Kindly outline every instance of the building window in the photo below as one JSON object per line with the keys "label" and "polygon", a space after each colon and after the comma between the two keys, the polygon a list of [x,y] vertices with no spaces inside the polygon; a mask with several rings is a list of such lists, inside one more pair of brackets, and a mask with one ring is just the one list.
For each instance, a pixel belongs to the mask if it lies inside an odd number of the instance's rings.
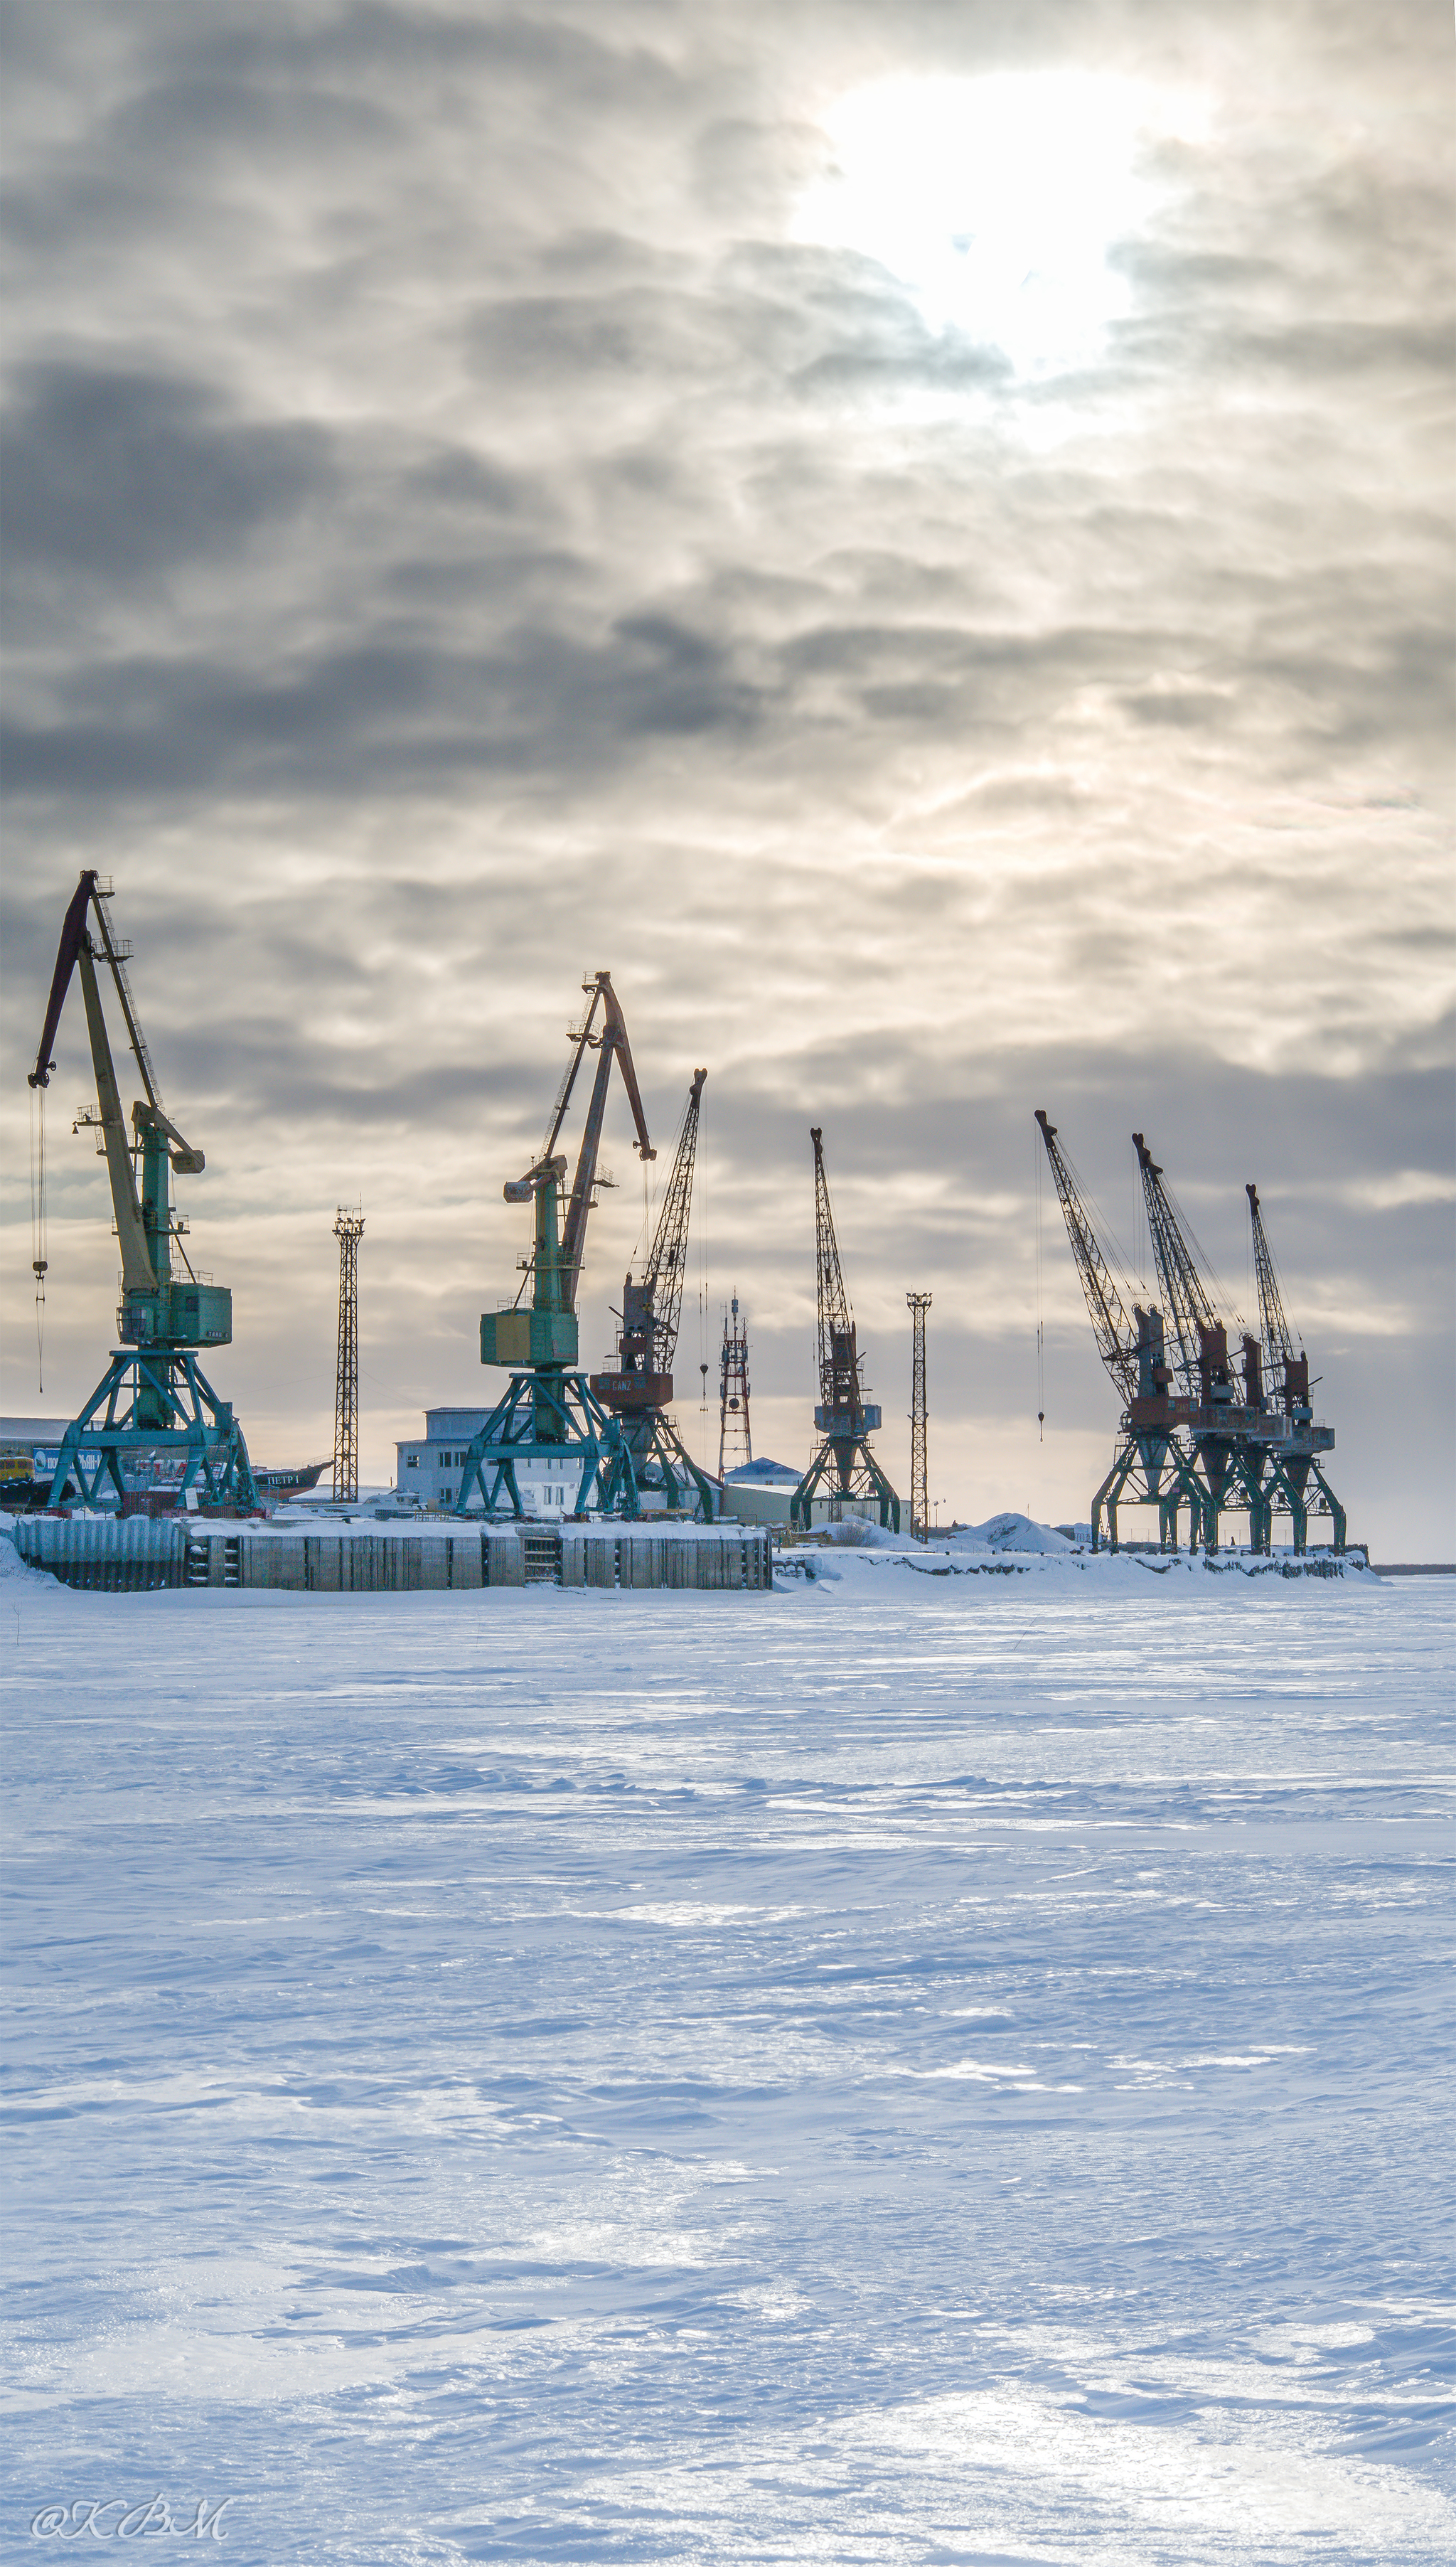
{"label": "building window", "polygon": [[419,1458],[418,1453],[411,1453],[406,1457],[407,1467],[414,1469],[418,1468]]}

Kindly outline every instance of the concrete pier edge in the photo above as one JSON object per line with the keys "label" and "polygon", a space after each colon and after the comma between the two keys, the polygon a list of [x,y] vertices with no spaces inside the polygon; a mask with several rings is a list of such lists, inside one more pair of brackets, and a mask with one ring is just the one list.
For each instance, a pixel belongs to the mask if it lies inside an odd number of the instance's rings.
{"label": "concrete pier edge", "polygon": [[77,1588],[138,1592],[162,1587],[247,1587],[325,1593],[363,1593],[515,1587],[539,1583],[569,1587],[658,1588],[767,1592],[773,1583],[770,1531],[750,1526],[656,1530],[626,1523],[527,1527],[471,1523],[436,1533],[284,1530],[193,1517],[81,1519],[18,1517],[6,1531],[21,1559]]}

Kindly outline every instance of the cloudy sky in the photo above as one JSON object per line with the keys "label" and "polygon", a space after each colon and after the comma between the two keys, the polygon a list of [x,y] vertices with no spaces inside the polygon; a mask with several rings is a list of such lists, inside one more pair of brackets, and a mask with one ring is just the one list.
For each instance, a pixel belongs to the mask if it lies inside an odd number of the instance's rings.
{"label": "cloudy sky", "polygon": [[[235,1343],[212,1369],[268,1463],[330,1447],[338,1202],[363,1200],[364,1462],[382,1476],[427,1402],[482,1400],[477,1313],[513,1291],[522,1223],[500,1192],[539,1147],[583,971],[612,969],[665,1170],[694,1064],[708,1064],[697,1242],[678,1369],[696,1441],[698,1367],[736,1288],[749,1315],[756,1448],[802,1463],[814,1386],[810,1121],[823,1123],[840,1239],[894,1478],[908,1479],[909,1287],[931,1289],[932,1494],[950,1511],[1084,1515],[1116,1422],[1054,1207],[1044,1205],[1038,1301],[1034,1106],[1046,1105],[1130,1260],[1138,1254],[1131,1128],[1145,1128],[1234,1302],[1250,1311],[1245,1179],[1254,1178],[1338,1446],[1331,1476],[1377,1556],[1453,1558],[1450,443],[1453,27],[1442,5],[874,5],[475,7],[20,3],[8,17],[6,1411],[66,1413],[98,1379],[112,1339],[115,1264],[103,1170],[69,1122],[90,1081],[79,993],[64,1020],[52,1090],[47,1385],[35,1386],[26,1089],[63,908],[82,864],[108,871],[165,1100],[208,1166],[179,1187],[196,1261],[235,1290]],[[617,1099],[581,1308],[592,1362],[643,1223],[643,1183]],[[1045,1318],[1045,1441],[1035,1431],[1037,1307]]]}

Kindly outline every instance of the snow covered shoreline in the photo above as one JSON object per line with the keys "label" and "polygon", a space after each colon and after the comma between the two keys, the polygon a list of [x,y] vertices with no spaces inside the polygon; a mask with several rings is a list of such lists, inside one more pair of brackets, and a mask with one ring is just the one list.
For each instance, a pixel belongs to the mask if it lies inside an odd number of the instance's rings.
{"label": "snow covered shoreline", "polygon": [[[779,1594],[813,1587],[821,1597],[836,1589],[847,1602],[877,1592],[887,1578],[911,1593],[922,1580],[951,1580],[970,1584],[1027,1579],[1029,1591],[1063,1592],[1070,1586],[1100,1595],[1143,1590],[1151,1579],[1204,1588],[1214,1581],[1229,1589],[1309,1581],[1370,1587],[1378,1581],[1361,1552],[1258,1555],[1229,1548],[1216,1557],[1135,1550],[1093,1553],[1031,1525],[1023,1531],[1044,1536],[1038,1548],[1018,1548],[1019,1519],[1010,1539],[993,1546],[977,1538],[979,1531],[938,1536],[923,1544],[856,1522],[831,1528],[772,1555],[771,1585]],[[289,1537],[240,1531],[250,1560],[242,1564],[241,1588],[252,1595],[302,1588],[303,1569],[281,1578],[276,1558],[259,1572],[249,1565],[254,1548],[274,1555]],[[446,1539],[436,1526],[393,1529],[388,1539],[418,1553],[424,1545],[441,1555],[426,1584],[441,1592],[463,1586],[445,1568]],[[302,1558],[303,1546],[369,1544],[375,1552],[382,1548],[377,1526],[367,1521],[297,1532],[290,1547]],[[18,1555],[14,1520],[0,1518],[0,1577],[46,1575]],[[721,1540],[717,1531],[676,1528],[668,1544],[709,1551]],[[386,1563],[375,1565],[369,1585],[406,1595],[413,1587]],[[582,1584],[581,1562],[558,1566],[558,1581],[570,1587]],[[172,1590],[194,1598],[210,1588],[173,1579]],[[663,1577],[660,1592],[694,1591],[689,1581]],[[335,1559],[325,1592],[349,1585]],[[480,1591],[479,1563],[472,1560],[472,1575],[462,1591]],[[492,1574],[484,1581],[494,1610],[501,1600]],[[768,1584],[769,1566],[766,1552],[753,1581]],[[229,1529],[213,1525],[210,1540],[222,1547]],[[212,1584],[221,1582],[221,1549]],[[479,1538],[474,1526],[465,1528],[467,1541]],[[767,1536],[747,1535],[761,1547]]]}
{"label": "snow covered shoreline", "polygon": [[883,1550],[797,1548],[775,1557],[775,1585],[794,1579],[844,1584],[850,1592],[866,1592],[866,1581],[897,1571],[938,1579],[1029,1578],[1032,1590],[1044,1584],[1060,1594],[1081,1578],[1099,1595],[1129,1590],[1151,1577],[1193,1581],[1338,1580],[1364,1586],[1377,1582],[1363,1555],[1312,1551],[1303,1556],[1224,1552],[1218,1556],[1129,1552],[1069,1552],[1063,1555],[936,1547],[887,1545]]}

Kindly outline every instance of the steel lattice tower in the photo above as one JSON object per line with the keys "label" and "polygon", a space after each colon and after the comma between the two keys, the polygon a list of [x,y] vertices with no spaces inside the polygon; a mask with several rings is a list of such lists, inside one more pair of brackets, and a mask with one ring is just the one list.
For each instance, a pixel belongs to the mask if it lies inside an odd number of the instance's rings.
{"label": "steel lattice tower", "polygon": [[359,1491],[358,1450],[358,1245],[365,1228],[362,1213],[350,1213],[339,1207],[333,1233],[340,1243],[340,1284],[332,1494],[335,1499],[357,1499]]}
{"label": "steel lattice tower", "polygon": [[925,1313],[933,1302],[931,1293],[907,1292],[907,1303],[912,1313],[913,1336],[912,1353],[912,1395],[911,1534],[925,1541],[929,1528],[926,1359]]}
{"label": "steel lattice tower", "polygon": [[722,1483],[728,1470],[752,1461],[745,1323],[740,1325],[737,1295],[731,1298],[731,1315],[726,1312],[721,1360],[721,1434],[718,1478]]}

